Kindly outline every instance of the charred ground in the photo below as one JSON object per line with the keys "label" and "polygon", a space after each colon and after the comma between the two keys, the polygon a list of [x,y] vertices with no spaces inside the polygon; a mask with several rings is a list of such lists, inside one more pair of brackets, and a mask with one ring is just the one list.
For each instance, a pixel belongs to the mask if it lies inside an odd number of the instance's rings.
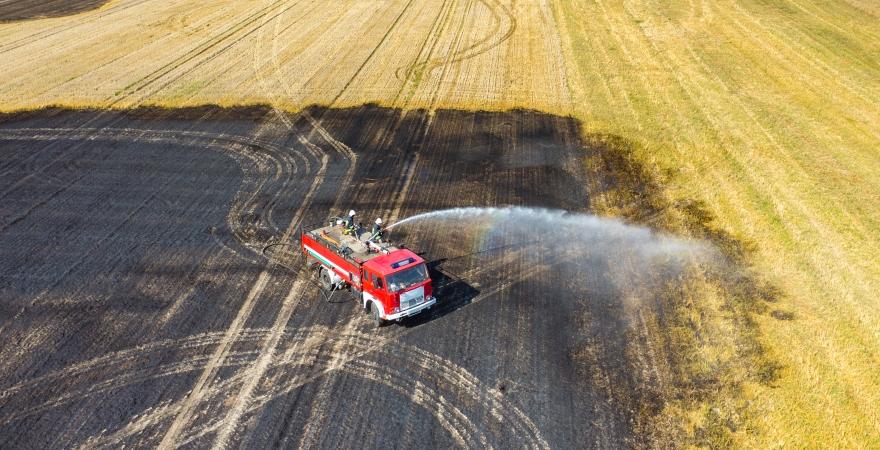
{"label": "charred ground", "polygon": [[[6,344],[0,352],[0,445],[5,447],[92,446],[235,443],[248,446],[314,444],[324,447],[447,446],[619,447],[669,443],[688,438],[668,414],[668,408],[706,402],[746,377],[773,380],[773,367],[763,361],[748,316],[773,295],[744,270],[745,251],[735,239],[711,228],[711,220],[697,205],[665,203],[652,176],[628,157],[629,144],[608,136],[582,137],[576,120],[534,112],[403,111],[369,106],[347,109],[310,108],[294,115],[266,107],[227,109],[208,107],[181,110],[81,111],[50,109],[0,116],[0,336]],[[703,328],[682,311],[700,311],[691,291],[700,287],[687,277],[672,279],[633,312],[627,289],[610,289],[601,280],[616,267],[599,267],[573,280],[557,268],[571,262],[556,254],[541,254],[538,265],[524,266],[522,254],[541,250],[510,242],[478,255],[456,230],[423,228],[401,238],[431,261],[441,304],[428,316],[375,331],[344,296],[325,302],[303,272],[290,233],[352,207],[367,218],[398,219],[429,210],[468,206],[522,205],[617,214],[662,228],[718,241],[733,270],[703,272],[699,278],[724,292],[740,348],[728,364],[698,370]],[[720,442],[738,409],[715,411],[696,440]],[[746,376],[736,372],[746,366],[759,368]]]}
{"label": "charred ground", "polygon": [[98,8],[107,3],[108,0],[20,0],[0,3],[0,23],[54,17],[58,17],[75,14]]}

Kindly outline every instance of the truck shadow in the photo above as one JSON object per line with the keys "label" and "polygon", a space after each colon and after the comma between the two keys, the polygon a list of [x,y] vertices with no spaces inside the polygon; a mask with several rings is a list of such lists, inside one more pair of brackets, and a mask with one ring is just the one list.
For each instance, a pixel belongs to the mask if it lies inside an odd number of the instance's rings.
{"label": "truck shadow", "polygon": [[[491,253],[507,251],[535,244],[541,243],[541,239],[535,239],[520,242],[516,242],[449,257],[442,257],[426,263],[434,288],[434,295],[437,299],[437,305],[429,312],[402,320],[400,324],[407,327],[418,326],[451,313],[471,303],[481,292],[451,270],[441,268],[443,264],[450,263]],[[419,256],[425,257],[425,253],[419,253]]]}
{"label": "truck shadow", "polygon": [[399,324],[405,327],[415,327],[445,316],[469,304],[480,294],[481,292],[453,273],[442,268],[442,266],[448,259],[442,258],[427,263],[428,270],[434,287],[433,294],[437,299],[437,304],[428,312],[404,319]]}

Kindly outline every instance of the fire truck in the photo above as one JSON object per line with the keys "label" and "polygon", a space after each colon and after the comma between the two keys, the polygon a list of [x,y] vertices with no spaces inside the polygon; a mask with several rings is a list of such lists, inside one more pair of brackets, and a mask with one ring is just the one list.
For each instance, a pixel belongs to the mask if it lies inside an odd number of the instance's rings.
{"label": "fire truck", "polygon": [[431,280],[424,259],[408,249],[379,240],[376,235],[365,233],[358,235],[360,228],[334,218],[330,225],[301,233],[302,249],[311,267],[317,271],[321,288],[330,293],[340,289],[348,289],[356,295],[359,303],[370,316],[376,328],[388,321],[398,321],[406,317],[413,316],[427,310],[437,303],[433,296]]}

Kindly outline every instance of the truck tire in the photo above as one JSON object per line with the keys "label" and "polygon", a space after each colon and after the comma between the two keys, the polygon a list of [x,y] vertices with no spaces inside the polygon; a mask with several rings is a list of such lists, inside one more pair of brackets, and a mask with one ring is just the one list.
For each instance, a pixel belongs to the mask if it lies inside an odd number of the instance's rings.
{"label": "truck tire", "polygon": [[371,321],[375,328],[380,328],[384,324],[384,320],[382,318],[380,314],[379,309],[375,304],[371,304],[370,315]]}
{"label": "truck tire", "polygon": [[332,290],[332,283],[329,272],[328,273],[327,269],[322,267],[319,274],[319,282],[321,287],[324,291],[329,292]]}

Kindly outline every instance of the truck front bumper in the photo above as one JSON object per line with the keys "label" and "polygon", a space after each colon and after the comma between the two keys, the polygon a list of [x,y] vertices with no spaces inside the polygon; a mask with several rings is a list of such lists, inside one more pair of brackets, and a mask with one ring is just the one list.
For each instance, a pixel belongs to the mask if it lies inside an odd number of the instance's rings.
{"label": "truck front bumper", "polygon": [[385,319],[390,321],[403,319],[403,318],[415,315],[421,312],[430,308],[436,304],[436,297],[428,297],[425,302],[422,303],[400,312],[392,314],[386,316]]}

